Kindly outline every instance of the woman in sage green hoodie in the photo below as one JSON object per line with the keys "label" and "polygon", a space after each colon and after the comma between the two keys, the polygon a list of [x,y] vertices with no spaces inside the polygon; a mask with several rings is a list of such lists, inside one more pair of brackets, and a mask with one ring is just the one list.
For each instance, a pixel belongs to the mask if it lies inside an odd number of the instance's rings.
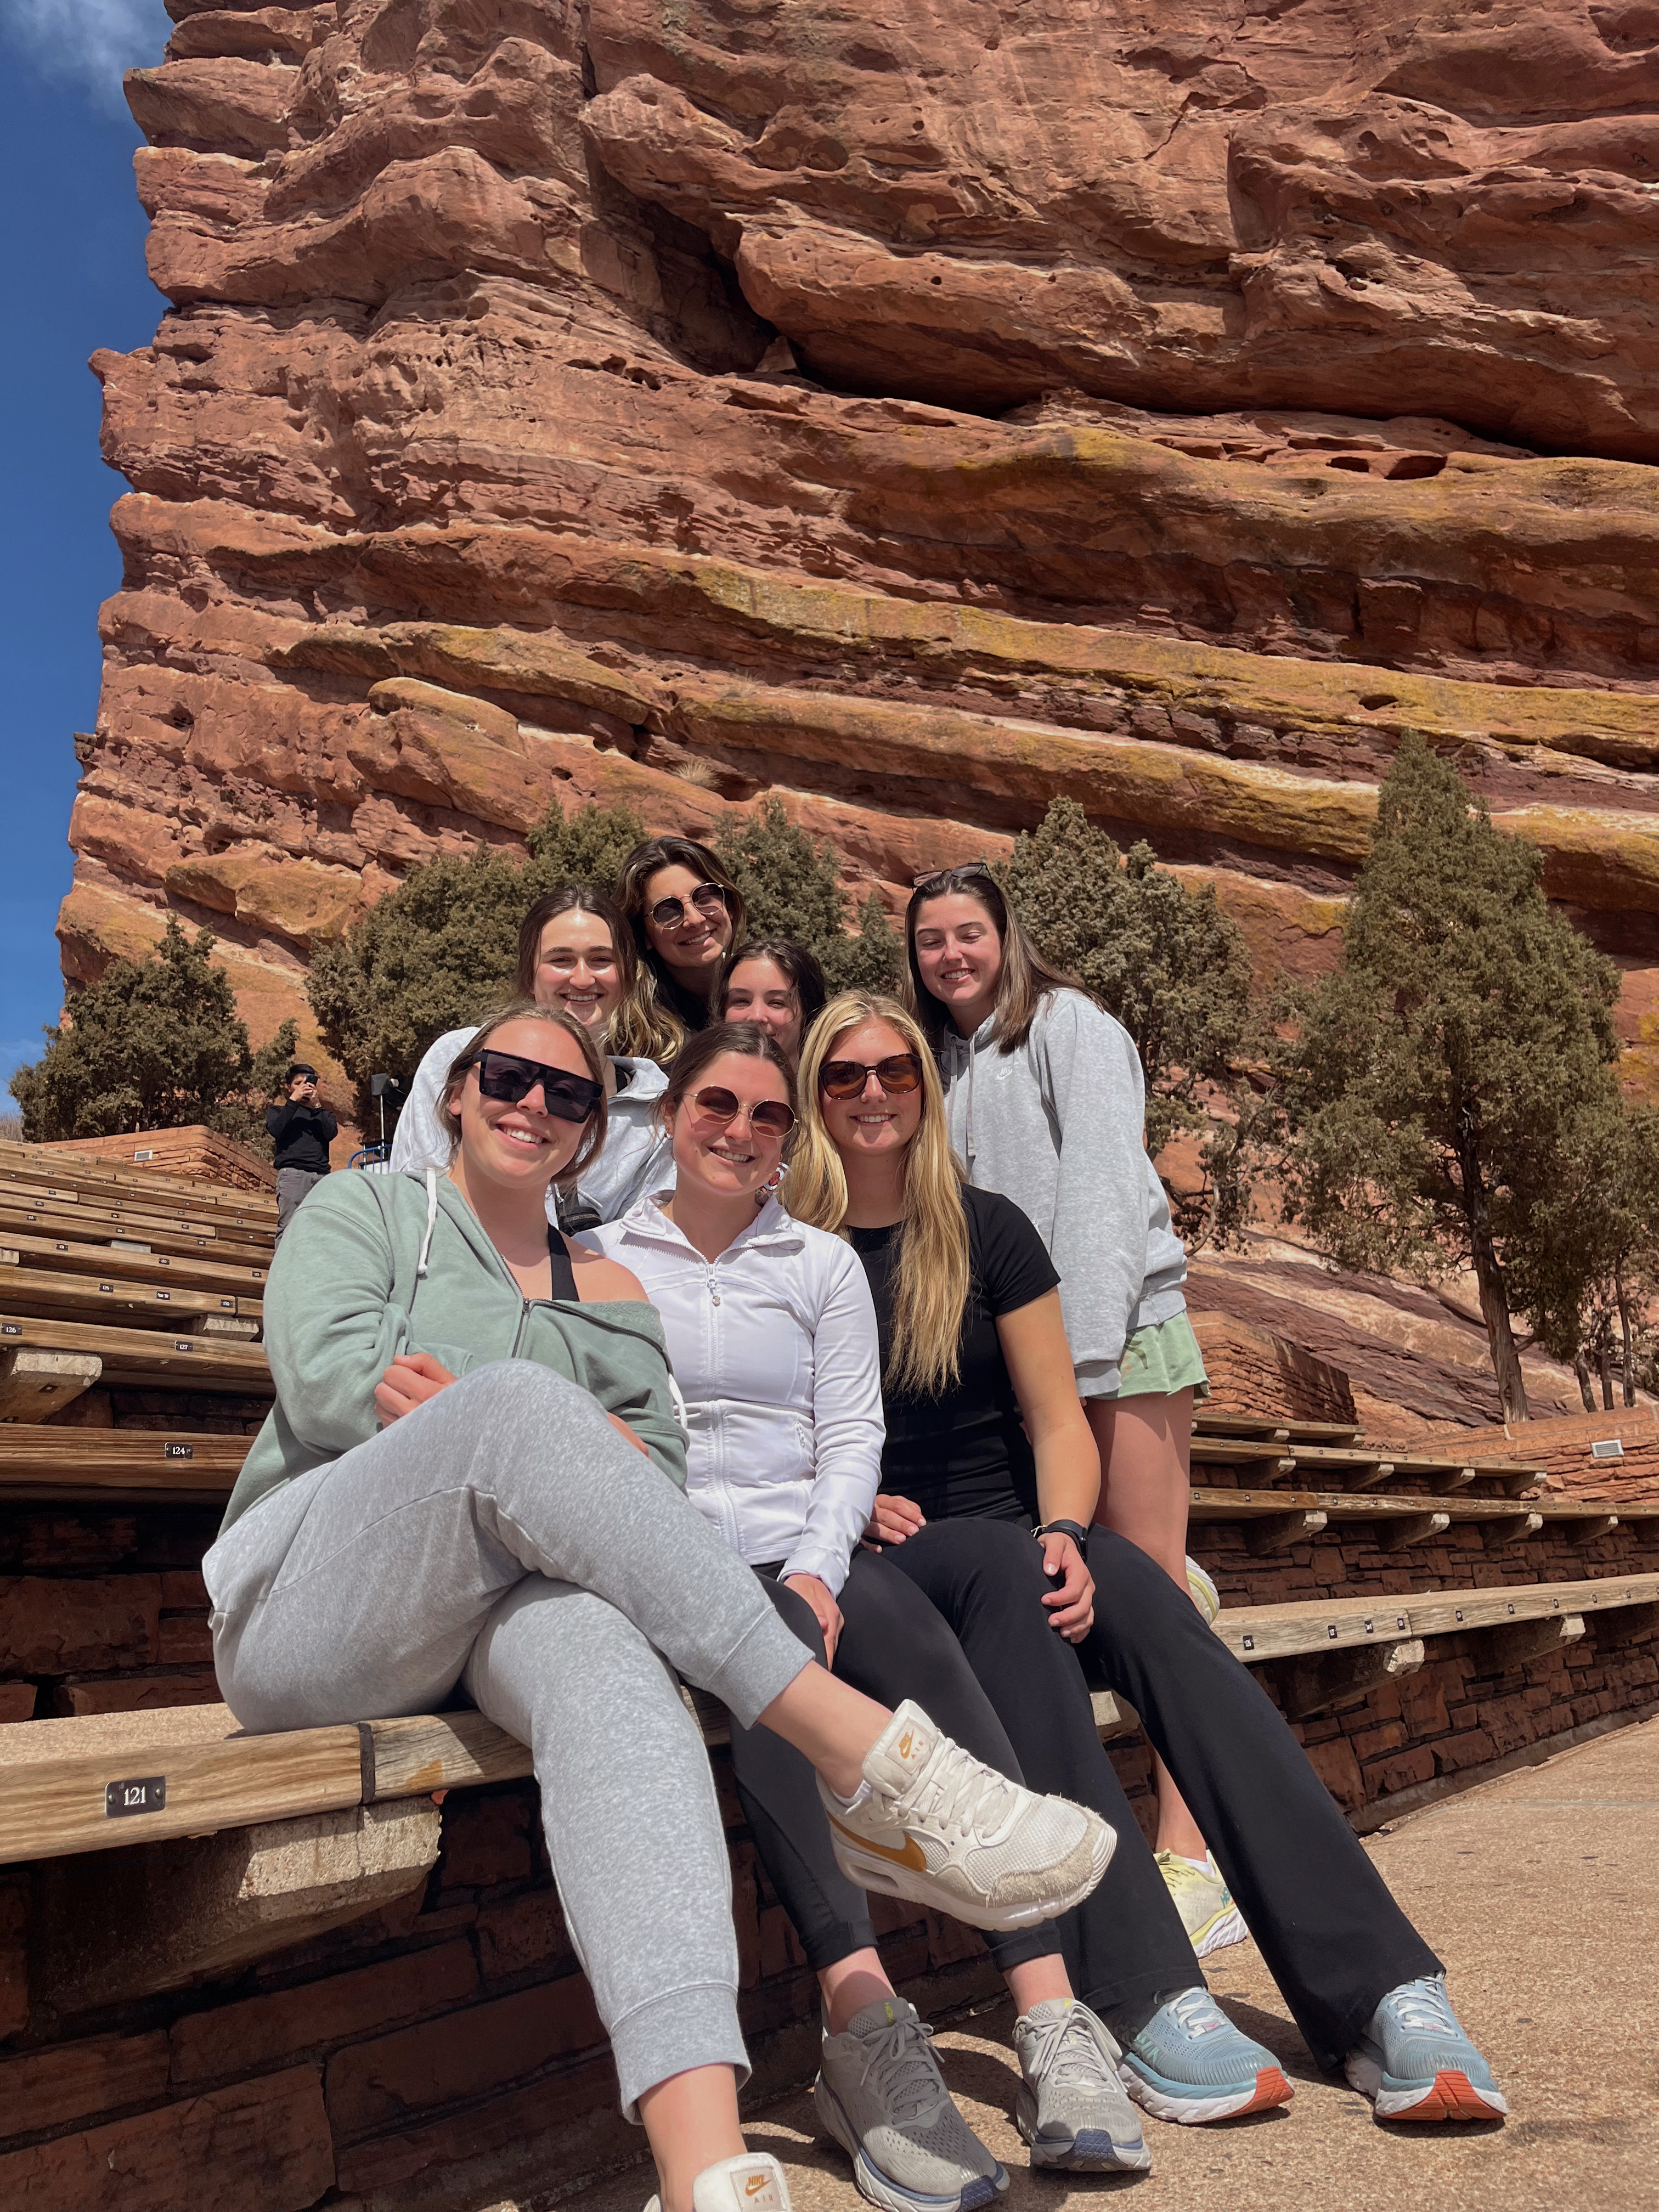
{"label": "woman in sage green hoodie", "polygon": [[[728,1858],[706,1754],[670,1668],[720,1698],[744,1727],[762,1722],[810,1759],[850,1831],[879,1838],[887,1857],[930,1868],[928,1901],[974,1918],[951,1881],[951,1831],[994,1796],[1024,1840],[1053,1826],[1056,1809],[970,1761],[908,1705],[896,1717],[829,1675],[781,1621],[761,1585],[684,1498],[684,1455],[659,1318],[626,1267],[566,1244],[545,1217],[547,1185],[576,1176],[605,1139],[605,1091],[593,1042],[569,1015],[520,1004],[483,1026],[451,1066],[443,1109],[455,1147],[447,1174],[331,1177],[295,1218],[270,1271],[264,1314],[277,1402],[246,1461],[219,1538],[205,1559],[219,1685],[239,1723],[257,1732],[430,1711],[460,1683],[478,1708],[532,1748],[552,1870],[617,2063],[624,2111],[647,2128],[667,2212],[787,2212],[787,2186],[775,2160],[744,2151],[735,2095],[747,2065],[738,2022]],[[1022,1859],[1034,1877],[1054,1869],[1029,1839]]]}

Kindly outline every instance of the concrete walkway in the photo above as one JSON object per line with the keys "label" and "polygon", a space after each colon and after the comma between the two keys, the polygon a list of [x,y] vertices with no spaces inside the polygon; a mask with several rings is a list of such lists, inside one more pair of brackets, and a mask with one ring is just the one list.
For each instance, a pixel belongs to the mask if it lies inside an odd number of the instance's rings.
{"label": "concrete walkway", "polygon": [[[1454,2002],[1492,2063],[1513,2108],[1507,2126],[1463,2130],[1379,2128],[1363,2099],[1316,2075],[1253,1945],[1239,1946],[1207,1961],[1212,1984],[1237,2022],[1275,2050],[1297,2087],[1288,2112],[1191,2130],[1146,2121],[1156,2170],[1145,2179],[1066,2180],[1031,2173],[1010,2118],[1018,2078],[1006,2005],[985,2011],[939,2035],[943,2068],[965,2112],[1012,2175],[1005,2212],[1056,2212],[1110,2196],[1133,2200],[1136,2212],[1635,2212],[1659,2203],[1659,1723],[1636,1725],[1405,1820],[1367,1843],[1391,1887],[1447,1963]],[[787,2168],[796,2212],[859,2212],[845,2160],[816,2139],[809,2097],[766,2110],[748,2126],[750,2147],[772,2150]],[[576,2198],[581,2212],[639,2212],[653,2185],[646,2169]]]}

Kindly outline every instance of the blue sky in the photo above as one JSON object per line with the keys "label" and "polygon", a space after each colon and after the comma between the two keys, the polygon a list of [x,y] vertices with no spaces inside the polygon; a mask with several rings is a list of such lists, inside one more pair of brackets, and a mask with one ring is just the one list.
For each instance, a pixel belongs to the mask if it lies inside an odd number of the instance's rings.
{"label": "blue sky", "polygon": [[53,922],[70,877],[66,830],[77,775],[71,733],[93,726],[100,676],[97,606],[119,585],[119,561],[106,516],[125,481],[103,465],[98,446],[100,394],[85,361],[100,345],[127,351],[151,339],[164,304],[144,273],[145,221],[134,193],[131,155],[139,138],[120,94],[123,70],[160,62],[169,27],[159,0],[0,0],[0,204],[7,211],[8,310],[0,374],[6,428],[0,614],[5,684],[0,724],[0,1086],[20,1061],[39,1056],[41,1024],[56,1018],[63,994]]}

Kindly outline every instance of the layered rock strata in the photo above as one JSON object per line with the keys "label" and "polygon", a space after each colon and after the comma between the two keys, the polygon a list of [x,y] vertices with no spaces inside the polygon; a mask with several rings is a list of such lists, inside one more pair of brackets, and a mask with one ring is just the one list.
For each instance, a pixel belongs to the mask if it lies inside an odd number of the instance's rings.
{"label": "layered rock strata", "polygon": [[1580,0],[1183,8],[1179,34],[1121,0],[844,9],[749,0],[344,0],[307,9],[171,7],[170,58],[131,80],[152,275],[172,304],[151,348],[100,356],[106,454],[133,487],[115,509],[125,584],[103,612],[106,680],[72,828],[77,875],[59,926],[71,978],[155,935],[167,907],[215,926],[257,1033],[299,1005],[305,959],[416,860],[481,841],[514,846],[551,799],[629,798],[651,821],[697,833],[765,790],[838,845],[852,885],[902,886],[921,866],[999,852],[1059,792],[1218,890],[1267,971],[1327,964],[1389,758],[1408,727],[1455,754],[1504,823],[1541,848],[1548,887],[1622,963],[1632,1077],[1659,1077],[1659,377],[1650,330],[1659,11]]}

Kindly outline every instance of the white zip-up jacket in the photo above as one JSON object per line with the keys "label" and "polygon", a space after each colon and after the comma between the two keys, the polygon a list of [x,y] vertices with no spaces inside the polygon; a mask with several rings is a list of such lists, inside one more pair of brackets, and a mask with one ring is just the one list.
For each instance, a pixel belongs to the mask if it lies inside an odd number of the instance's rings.
{"label": "white zip-up jacket", "polygon": [[687,1493],[731,1548],[753,1566],[781,1560],[783,1574],[811,1574],[838,1593],[878,1492],[884,1436],[877,1323],[869,1283],[857,1254],[837,1236],[794,1221],[772,1196],[725,1253],[707,1261],[649,1198],[623,1218],[576,1239],[633,1270],[659,1315],[689,1425]]}
{"label": "white zip-up jacket", "polygon": [[1060,1275],[1062,1313],[1081,1398],[1116,1396],[1125,1342],[1134,1331],[1172,1318],[1185,1310],[1186,1250],[1173,1231],[1167,1196],[1144,1144],[1145,1079],[1134,1042],[1122,1025],[1080,993],[1063,987],[1043,996],[1024,1045],[1005,1055],[993,1042],[994,1015],[967,1040],[946,1027],[940,1055],[951,1139],[974,1184],[1009,1197],[1032,1219]]}
{"label": "white zip-up jacket", "polygon": [[[662,1068],[648,1059],[614,1056],[611,1061],[619,1086],[609,1103],[606,1142],[600,1154],[582,1174],[579,1194],[591,1201],[605,1222],[617,1218],[641,1197],[672,1176],[672,1148],[655,1111],[668,1080]],[[394,1170],[422,1170],[428,1166],[447,1168],[452,1146],[438,1120],[437,1109],[445,1077],[454,1059],[478,1032],[476,1024],[441,1036],[422,1059],[394,1134],[389,1163]],[[549,1187],[548,1218],[556,1219],[554,1191]]]}

